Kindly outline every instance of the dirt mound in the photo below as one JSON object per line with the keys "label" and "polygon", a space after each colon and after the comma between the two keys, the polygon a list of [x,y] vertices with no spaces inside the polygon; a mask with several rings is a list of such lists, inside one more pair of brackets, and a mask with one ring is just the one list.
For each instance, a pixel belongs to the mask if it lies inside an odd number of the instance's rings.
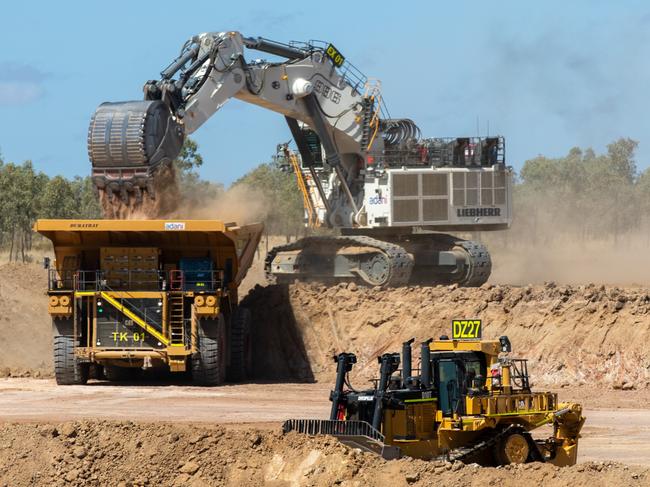
{"label": "dirt mound", "polygon": [[257,325],[256,350],[259,377],[268,379],[289,376],[295,379],[309,380],[313,378],[331,380],[334,369],[331,357],[341,351],[352,351],[358,355],[357,377],[372,378],[376,373],[376,356],[389,351],[399,351],[404,340],[415,336],[418,342],[450,333],[451,319],[480,318],[484,321],[484,337],[510,336],[516,356],[527,356],[534,383],[547,385],[580,384],[602,384],[617,388],[642,388],[650,386],[650,290],[646,288],[624,288],[597,286],[561,286],[550,283],[539,286],[515,287],[486,284],[478,289],[458,288],[454,286],[416,287],[385,290],[364,288],[349,284],[327,287],[314,284],[256,287],[242,302],[251,308]]}
{"label": "dirt mound", "polygon": [[[254,341],[257,378],[271,380],[332,380],[334,368],[331,356],[343,350],[358,353],[357,376],[363,379],[376,375],[375,357],[386,351],[399,351],[402,341],[414,336],[419,341],[449,333],[450,320],[461,318],[481,318],[484,322],[484,335],[488,337],[509,336],[517,356],[528,356],[534,383],[558,386],[565,384],[596,384],[625,389],[644,388],[650,386],[650,289],[640,287],[571,286],[550,284],[521,287],[488,285],[478,289],[466,289],[449,286],[403,288],[386,290],[364,288],[349,284],[327,287],[315,284],[254,287],[242,302],[251,309],[257,326]],[[0,375],[51,375],[51,331],[45,292],[47,275],[38,264],[6,264],[0,266],[3,277],[0,282]]]}
{"label": "dirt mound", "polygon": [[52,375],[51,321],[47,311],[47,298],[45,294],[47,274],[39,264],[5,264],[0,266],[0,347],[0,376],[35,376]]}
{"label": "dirt mound", "polygon": [[3,424],[0,433],[0,480],[6,485],[18,486],[27,485],[207,486],[212,485],[324,486],[337,485],[347,486],[366,485],[424,486],[435,483],[445,485],[521,485],[526,482],[536,485],[612,486],[627,485],[646,485],[650,480],[650,469],[613,463],[587,463],[568,468],[560,468],[543,464],[532,464],[494,469],[470,465],[427,462],[410,459],[385,461],[374,455],[347,448],[332,438],[312,438],[295,434],[282,435],[279,431],[266,431],[244,428],[207,427],[202,425],[141,424],[129,422],[105,422],[101,421],[56,424]]}

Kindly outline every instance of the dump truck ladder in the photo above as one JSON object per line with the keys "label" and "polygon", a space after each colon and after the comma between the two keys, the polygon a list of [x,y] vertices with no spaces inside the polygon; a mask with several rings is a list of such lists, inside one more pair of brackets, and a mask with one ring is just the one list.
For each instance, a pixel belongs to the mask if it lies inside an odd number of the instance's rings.
{"label": "dump truck ladder", "polygon": [[184,321],[184,298],[182,293],[171,293],[169,297],[169,305],[170,313],[169,318],[170,344],[173,346],[183,346],[185,342]]}

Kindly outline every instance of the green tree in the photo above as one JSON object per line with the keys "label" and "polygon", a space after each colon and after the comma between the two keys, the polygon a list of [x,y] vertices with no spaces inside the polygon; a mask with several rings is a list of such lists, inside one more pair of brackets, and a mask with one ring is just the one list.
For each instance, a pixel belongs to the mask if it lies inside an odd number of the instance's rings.
{"label": "green tree", "polygon": [[79,208],[71,182],[61,176],[55,176],[47,182],[41,196],[40,206],[42,209],[39,213],[39,217],[45,218],[56,219],[70,218],[76,216]]}

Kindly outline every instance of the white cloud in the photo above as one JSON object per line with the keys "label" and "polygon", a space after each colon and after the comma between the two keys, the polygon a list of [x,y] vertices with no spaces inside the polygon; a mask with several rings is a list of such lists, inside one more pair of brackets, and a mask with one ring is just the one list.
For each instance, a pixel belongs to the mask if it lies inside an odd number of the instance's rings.
{"label": "white cloud", "polygon": [[38,83],[34,82],[0,81],[0,106],[13,106],[25,104],[32,102],[42,97],[45,92],[44,88]]}
{"label": "white cloud", "polygon": [[42,72],[33,66],[24,64],[7,62],[0,62],[0,106],[15,106],[29,103],[39,99],[45,94],[44,82],[50,75]]}

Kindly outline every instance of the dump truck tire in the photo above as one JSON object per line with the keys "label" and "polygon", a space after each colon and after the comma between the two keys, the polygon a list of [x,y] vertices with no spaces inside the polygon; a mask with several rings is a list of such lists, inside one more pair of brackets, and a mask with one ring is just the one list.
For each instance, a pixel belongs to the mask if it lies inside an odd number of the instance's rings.
{"label": "dump truck tire", "polygon": [[54,360],[55,378],[58,385],[83,385],[88,381],[89,373],[89,364],[85,363],[80,363],[75,356],[74,351],[75,342],[76,340],[74,336],[65,336],[59,335],[54,337]]}
{"label": "dump truck tire", "polygon": [[231,382],[240,382],[252,377],[252,341],[251,337],[252,317],[250,310],[246,308],[238,307],[231,316],[230,341],[230,365],[228,373],[228,380]]}
{"label": "dump truck tire", "polygon": [[222,314],[216,319],[212,319],[200,320],[198,324],[197,343],[198,352],[191,358],[192,366],[192,377],[195,385],[206,386],[215,386],[223,383],[225,374],[225,354],[226,350],[225,329],[225,322]]}

